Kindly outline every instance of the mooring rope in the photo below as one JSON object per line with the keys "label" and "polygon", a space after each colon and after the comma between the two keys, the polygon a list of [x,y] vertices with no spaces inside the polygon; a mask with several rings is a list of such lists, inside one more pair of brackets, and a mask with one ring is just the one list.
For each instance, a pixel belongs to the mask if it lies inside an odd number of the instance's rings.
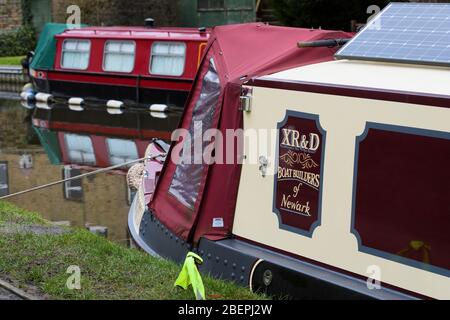
{"label": "mooring rope", "polygon": [[93,175],[106,172],[123,167],[128,165],[146,160],[150,160],[166,155],[164,154],[157,154],[159,155],[145,157],[112,166],[106,168],[102,168],[97,170],[86,173],[69,178],[64,179],[56,181],[46,184],[18,192],[1,197],[0,196],[0,200],[3,200],[30,192],[46,188],[66,182],[73,180],[79,179]]}

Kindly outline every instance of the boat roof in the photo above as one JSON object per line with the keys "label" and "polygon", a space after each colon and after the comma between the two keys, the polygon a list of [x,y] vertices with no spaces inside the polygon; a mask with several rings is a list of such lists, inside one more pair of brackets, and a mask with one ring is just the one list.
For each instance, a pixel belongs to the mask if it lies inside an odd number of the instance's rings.
{"label": "boat roof", "polygon": [[196,28],[157,28],[135,27],[120,26],[116,27],[90,27],[67,29],[55,37],[60,38],[92,38],[125,39],[162,39],[185,40],[183,41],[191,40],[206,41],[209,37],[210,30],[206,28],[206,31],[200,31]]}
{"label": "boat roof", "polygon": [[339,60],[298,67],[256,79],[272,82],[311,83],[320,85],[354,87],[376,89],[383,91],[398,91],[436,95],[448,96],[450,100],[450,69],[446,67],[433,66],[409,64],[403,64],[349,60]]}
{"label": "boat roof", "polygon": [[[243,112],[237,108],[242,93],[241,85],[257,77],[308,64],[333,60],[336,48],[323,47],[317,48],[298,48],[298,42],[331,39],[349,38],[354,34],[338,31],[283,27],[256,22],[243,24],[220,26],[213,28],[195,80],[178,128],[189,131],[195,122],[196,117],[205,117],[209,119],[205,124],[224,133],[231,129],[238,130],[243,126]],[[237,151],[234,163],[193,164],[189,161],[178,164],[174,161],[167,161],[158,181],[154,196],[149,205],[154,215],[164,223],[170,231],[186,240],[192,236],[195,243],[202,237],[212,240],[224,239],[231,234],[236,201],[238,193],[241,165],[240,158]],[[219,217],[223,218],[222,228],[211,228],[211,223],[217,216],[217,208],[221,208]],[[226,154],[227,143],[219,147],[221,154]],[[172,148],[166,158],[173,156],[176,148]]]}

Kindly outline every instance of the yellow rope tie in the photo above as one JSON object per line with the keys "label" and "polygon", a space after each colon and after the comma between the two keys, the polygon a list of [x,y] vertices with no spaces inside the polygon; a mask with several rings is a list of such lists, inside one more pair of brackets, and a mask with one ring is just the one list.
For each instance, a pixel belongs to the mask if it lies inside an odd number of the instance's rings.
{"label": "yellow rope tie", "polygon": [[205,300],[205,291],[202,279],[199,270],[198,272],[197,264],[203,264],[203,260],[200,256],[190,251],[187,255],[181,271],[178,277],[175,282],[174,286],[178,286],[186,290],[191,284],[195,296],[197,300]]}

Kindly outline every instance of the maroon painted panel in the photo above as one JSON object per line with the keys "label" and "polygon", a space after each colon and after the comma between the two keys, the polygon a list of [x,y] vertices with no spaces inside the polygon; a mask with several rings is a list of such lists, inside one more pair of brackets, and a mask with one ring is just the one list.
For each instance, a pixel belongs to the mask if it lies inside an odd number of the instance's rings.
{"label": "maroon painted panel", "polygon": [[252,80],[251,84],[255,86],[280,89],[317,93],[341,96],[354,97],[368,99],[387,101],[391,101],[437,107],[450,108],[450,95],[445,95],[431,94],[420,92],[415,92],[392,90],[354,86],[308,82],[265,78]]}
{"label": "maroon painted panel", "polygon": [[361,251],[367,251],[396,261],[443,274],[449,274],[450,266],[450,134],[447,133],[373,124],[369,124],[370,128],[361,139],[357,153],[357,172],[354,211],[354,226],[360,239]]}
{"label": "maroon painted panel", "polygon": [[287,111],[285,120],[278,125],[279,131],[278,139],[277,170],[275,177],[274,196],[274,210],[279,216],[281,227],[287,229],[295,228],[293,231],[310,234],[312,230],[320,221],[320,208],[321,174],[323,163],[322,157],[325,140],[325,135],[317,122],[318,116],[303,113]]}

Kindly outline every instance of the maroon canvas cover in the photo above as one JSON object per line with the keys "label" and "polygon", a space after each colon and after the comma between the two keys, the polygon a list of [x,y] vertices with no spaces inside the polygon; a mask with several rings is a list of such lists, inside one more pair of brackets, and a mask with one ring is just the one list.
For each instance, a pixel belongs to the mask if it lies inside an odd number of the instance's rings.
{"label": "maroon canvas cover", "polygon": [[[215,27],[212,32],[180,123],[180,128],[192,130],[194,119],[201,119],[207,128],[217,128],[225,135],[226,129],[239,129],[243,127],[243,115],[239,108],[239,98],[241,94],[241,85],[250,79],[261,76],[304,65],[333,60],[336,49],[327,47],[313,48],[297,48],[297,42],[341,38],[351,38],[351,34],[345,32],[272,26],[261,23],[250,23]],[[175,149],[173,143],[159,180],[154,197],[149,207],[159,220],[178,236],[188,241],[196,242],[201,237],[216,240],[228,237],[231,233],[239,184],[241,166],[236,161],[232,164],[178,165],[169,160]],[[226,148],[225,140],[222,149]]]}

